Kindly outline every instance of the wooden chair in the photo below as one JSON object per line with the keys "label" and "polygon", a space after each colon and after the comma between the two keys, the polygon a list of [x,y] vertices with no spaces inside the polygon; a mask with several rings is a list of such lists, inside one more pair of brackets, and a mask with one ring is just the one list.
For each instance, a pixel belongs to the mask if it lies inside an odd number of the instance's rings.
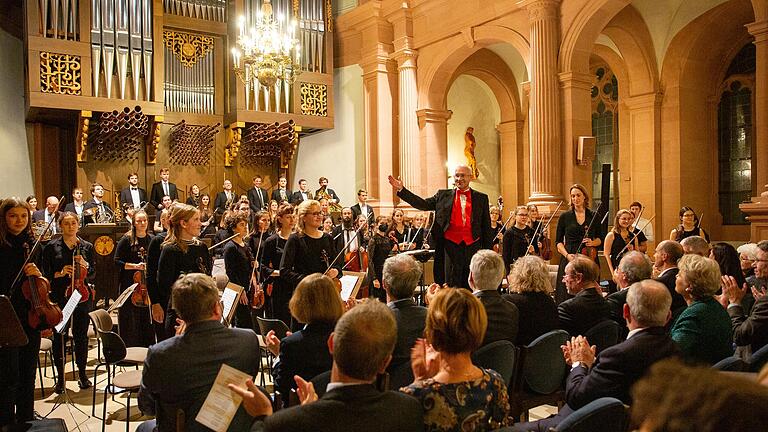
{"label": "wooden chair", "polygon": [[[130,432],[130,406],[131,394],[139,391],[142,375],[142,371],[137,369],[116,374],[111,378],[115,368],[123,364],[126,359],[127,349],[123,341],[118,334],[110,331],[108,332],[99,332],[99,337],[101,340],[103,348],[104,362],[106,366],[107,376],[107,382],[103,392],[102,432],[104,432],[105,428],[107,411],[107,394],[109,393],[113,395],[128,392],[128,399],[126,405],[127,412],[126,423],[126,432]],[[94,387],[94,396],[93,403],[94,407],[92,411],[95,410],[95,384]]]}

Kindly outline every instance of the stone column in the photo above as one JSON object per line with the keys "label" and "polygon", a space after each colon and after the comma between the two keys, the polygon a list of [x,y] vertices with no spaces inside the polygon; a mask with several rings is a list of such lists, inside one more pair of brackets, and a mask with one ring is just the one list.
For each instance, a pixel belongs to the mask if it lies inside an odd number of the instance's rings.
{"label": "stone column", "polygon": [[562,155],[560,101],[557,60],[559,43],[559,12],[560,0],[531,0],[522,3],[528,10],[530,26],[531,64],[530,128],[531,178],[530,182],[531,192],[530,201],[537,203],[555,203],[562,198],[561,184],[563,160]]}
{"label": "stone column", "polygon": [[755,89],[754,98],[755,104],[754,108],[755,120],[753,125],[755,132],[753,142],[756,147],[754,152],[755,158],[752,163],[752,168],[755,173],[758,195],[768,184],[768,21],[762,21],[747,25],[748,32],[755,37],[756,55]]}
{"label": "stone column", "polygon": [[422,187],[422,193],[427,193],[431,194],[438,189],[447,187],[448,174],[446,166],[447,156],[447,124],[453,112],[449,110],[433,109],[422,109],[417,111],[417,115],[420,132],[420,141],[424,147],[425,167],[429,167],[429,176],[426,176],[426,169],[421,169]]}
{"label": "stone column", "polygon": [[400,178],[408,188],[412,188],[419,193],[424,193],[420,189],[423,184],[420,177],[421,165],[421,152],[419,146],[419,132],[416,112],[418,101],[416,64],[417,52],[408,48],[404,48],[395,52],[394,57],[398,64],[398,76],[399,94],[398,105],[399,169]]}

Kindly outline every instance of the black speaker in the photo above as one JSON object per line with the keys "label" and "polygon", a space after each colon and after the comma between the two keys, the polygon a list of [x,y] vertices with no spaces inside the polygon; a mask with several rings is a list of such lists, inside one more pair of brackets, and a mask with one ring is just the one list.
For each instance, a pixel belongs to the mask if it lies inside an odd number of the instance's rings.
{"label": "black speaker", "polygon": [[611,164],[602,164],[601,185],[601,190],[600,199],[602,204],[598,216],[599,220],[604,221],[601,225],[601,233],[608,233],[608,225],[609,223],[608,218],[604,218],[604,215],[610,211],[610,190],[612,174],[611,171]]}

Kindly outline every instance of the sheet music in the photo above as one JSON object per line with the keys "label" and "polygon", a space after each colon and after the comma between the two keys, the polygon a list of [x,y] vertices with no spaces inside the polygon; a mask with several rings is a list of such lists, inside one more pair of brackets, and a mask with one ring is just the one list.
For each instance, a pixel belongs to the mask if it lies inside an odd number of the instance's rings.
{"label": "sheet music", "polygon": [[225,288],[223,293],[221,297],[221,301],[223,305],[222,322],[231,320],[231,316],[240,296],[240,294],[244,289],[243,287],[233,283],[229,283]]}
{"label": "sheet music", "polygon": [[340,294],[343,301],[347,301],[347,300],[352,294],[358,282],[359,278],[358,276],[350,275],[343,275],[340,280],[342,285],[341,293]]}
{"label": "sheet music", "polygon": [[124,290],[112,304],[107,312],[111,312],[112,310],[121,308],[127,300],[132,294],[135,289],[138,285],[138,283],[134,283]]}
{"label": "sheet music", "polygon": [[63,318],[61,322],[55,327],[56,332],[61,333],[64,328],[71,317],[72,313],[79,303],[82,297],[79,291],[74,290],[71,296],[67,302],[63,310]]}
{"label": "sheet music", "polygon": [[217,432],[222,432],[226,431],[242,401],[242,397],[233,392],[228,388],[228,384],[232,383],[240,386],[244,386],[245,382],[252,377],[248,374],[231,367],[223,363],[221,368],[204,402],[195,419],[199,423]]}

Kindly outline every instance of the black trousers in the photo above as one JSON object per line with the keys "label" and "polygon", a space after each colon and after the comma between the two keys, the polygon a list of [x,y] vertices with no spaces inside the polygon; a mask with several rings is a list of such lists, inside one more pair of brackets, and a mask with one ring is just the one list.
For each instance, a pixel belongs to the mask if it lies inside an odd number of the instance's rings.
{"label": "black trousers", "polygon": [[476,241],[467,246],[464,242],[458,244],[446,239],[444,241],[445,271],[446,283],[451,287],[463,287],[469,289],[469,266],[473,255],[480,250],[480,241]]}
{"label": "black trousers", "polygon": [[0,427],[16,423],[21,423],[32,420],[34,411],[35,376],[41,337],[39,332],[24,326],[25,331],[29,341],[27,345],[21,347],[7,348],[0,348]]}
{"label": "black trousers", "polygon": [[71,325],[73,335],[75,356],[75,362],[79,371],[84,373],[86,368],[88,349],[88,338],[87,333],[90,320],[88,313],[92,310],[93,300],[88,301],[77,304],[66,327],[59,333],[54,332],[54,336],[52,342],[52,352],[55,365],[62,380],[64,376],[64,367],[63,346],[68,335],[68,331]]}

